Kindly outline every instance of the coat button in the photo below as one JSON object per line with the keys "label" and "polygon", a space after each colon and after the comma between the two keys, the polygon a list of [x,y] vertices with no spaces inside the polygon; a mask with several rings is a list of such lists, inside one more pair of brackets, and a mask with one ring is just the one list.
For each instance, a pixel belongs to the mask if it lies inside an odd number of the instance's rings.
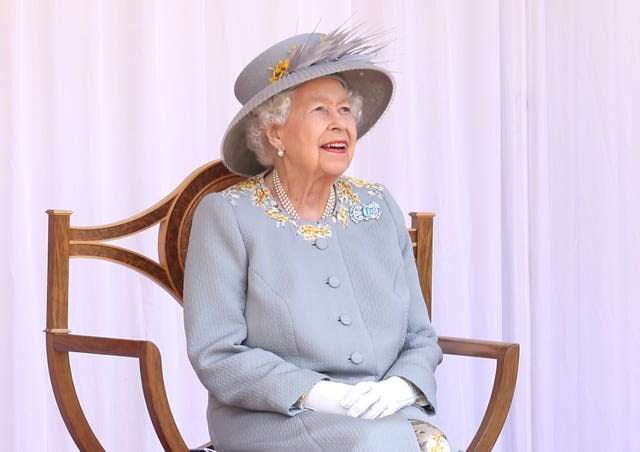
{"label": "coat button", "polygon": [[339,322],[346,326],[348,326],[352,324],[352,321],[351,317],[347,314],[340,314],[339,318]]}
{"label": "coat button", "polygon": [[327,283],[330,287],[335,288],[339,287],[341,283],[340,279],[336,276],[330,276],[327,281]]}
{"label": "coat button", "polygon": [[362,363],[363,362],[363,358],[362,354],[358,352],[353,352],[349,358],[349,359],[352,363],[358,365]]}
{"label": "coat button", "polygon": [[328,246],[328,241],[326,237],[318,237],[315,242],[315,246],[320,250],[325,250]]}

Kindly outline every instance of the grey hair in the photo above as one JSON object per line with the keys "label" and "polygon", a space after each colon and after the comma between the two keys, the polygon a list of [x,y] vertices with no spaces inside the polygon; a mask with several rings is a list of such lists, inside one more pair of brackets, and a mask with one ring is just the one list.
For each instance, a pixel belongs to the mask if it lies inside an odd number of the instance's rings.
{"label": "grey hair", "polygon": [[[255,153],[258,160],[262,165],[268,168],[273,166],[273,148],[266,135],[267,128],[271,125],[282,125],[286,122],[291,104],[291,98],[296,89],[295,87],[288,90],[283,91],[275,95],[251,111],[246,117],[245,134],[246,143],[248,148]],[[363,98],[358,94],[348,89],[344,79],[336,74],[327,77],[336,78],[347,90],[348,96],[352,112],[358,124],[362,114]]]}

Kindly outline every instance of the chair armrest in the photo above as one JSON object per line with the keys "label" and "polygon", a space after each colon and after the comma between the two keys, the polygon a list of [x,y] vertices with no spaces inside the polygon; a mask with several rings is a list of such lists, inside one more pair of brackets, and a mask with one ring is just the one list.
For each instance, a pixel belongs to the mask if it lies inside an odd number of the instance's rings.
{"label": "chair armrest", "polygon": [[73,382],[68,354],[72,352],[113,356],[131,357],[138,358],[144,396],[148,412],[159,439],[165,450],[180,451],[187,451],[187,447],[177,427],[169,406],[164,384],[160,353],[157,347],[151,341],[120,339],[78,335],[44,330],[47,334],[47,348],[50,376],[57,402],[62,415],[72,437],[81,450],[93,450],[100,451],[105,450],[95,436],[85,417],[79,402]]}
{"label": "chair armrest", "polygon": [[519,358],[519,344],[445,337],[439,337],[439,344],[445,354],[492,359],[496,359],[496,369],[493,387],[489,402],[481,423],[471,443],[466,452],[481,452],[490,451],[500,434],[510,408],[513,397],[517,377]]}

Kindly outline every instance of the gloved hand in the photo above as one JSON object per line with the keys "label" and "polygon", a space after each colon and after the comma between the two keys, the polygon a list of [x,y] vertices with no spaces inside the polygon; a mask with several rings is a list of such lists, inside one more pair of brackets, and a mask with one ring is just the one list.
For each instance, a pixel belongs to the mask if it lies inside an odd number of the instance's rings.
{"label": "gloved hand", "polygon": [[341,405],[341,402],[354,387],[353,385],[323,380],[316,383],[306,394],[301,402],[298,406],[301,408],[307,408],[316,411],[327,413],[346,415],[348,410]]}
{"label": "gloved hand", "polygon": [[356,384],[353,388],[341,402],[342,407],[348,409],[347,415],[354,417],[359,417],[365,419],[373,419],[386,416],[393,414],[400,409],[412,404],[419,398],[419,393],[412,384],[402,378],[393,376],[379,382],[363,382]]}

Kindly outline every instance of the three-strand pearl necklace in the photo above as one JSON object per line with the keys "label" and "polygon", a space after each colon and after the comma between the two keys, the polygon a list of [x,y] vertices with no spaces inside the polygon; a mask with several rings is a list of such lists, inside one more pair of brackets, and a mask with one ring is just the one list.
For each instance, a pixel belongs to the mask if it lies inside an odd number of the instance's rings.
{"label": "three-strand pearl necklace", "polygon": [[[272,174],[274,187],[278,198],[283,207],[294,220],[301,220],[301,219],[286,193],[282,185],[276,169],[274,167]],[[335,188],[332,185],[321,219],[325,219],[331,216],[334,210],[336,202]]]}

